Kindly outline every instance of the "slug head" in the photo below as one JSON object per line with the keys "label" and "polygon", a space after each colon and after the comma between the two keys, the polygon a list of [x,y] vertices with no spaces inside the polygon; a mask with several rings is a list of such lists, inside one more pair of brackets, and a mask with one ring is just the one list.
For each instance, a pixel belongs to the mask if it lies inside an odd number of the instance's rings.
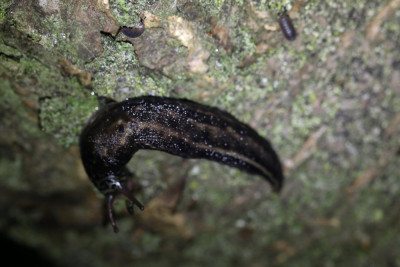
{"label": "slug head", "polygon": [[82,161],[89,178],[98,190],[106,196],[106,211],[109,220],[112,225],[114,232],[118,232],[118,228],[115,222],[113,214],[113,203],[117,195],[123,195],[128,198],[127,207],[129,213],[133,214],[133,206],[135,205],[142,210],[144,209],[143,205],[135,198],[131,192],[129,184],[131,173],[124,167],[138,148],[127,144],[131,143],[131,139],[134,132],[135,124],[130,122],[128,114],[118,109],[117,103],[109,100],[101,109],[94,114],[82,132],[80,139],[80,149]]}

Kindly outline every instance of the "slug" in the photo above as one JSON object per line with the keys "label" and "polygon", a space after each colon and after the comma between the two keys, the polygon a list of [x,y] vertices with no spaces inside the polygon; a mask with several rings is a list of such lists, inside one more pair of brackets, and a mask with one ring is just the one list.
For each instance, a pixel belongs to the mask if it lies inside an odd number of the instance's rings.
{"label": "slug", "polygon": [[296,38],[296,31],[294,27],[291,19],[287,13],[283,13],[280,17],[279,20],[279,24],[282,31],[286,39],[290,41],[294,41]]}
{"label": "slug", "polygon": [[143,21],[143,19],[141,18],[139,23],[136,25],[132,27],[128,27],[124,26],[121,27],[120,30],[123,34],[131,38],[135,38],[141,36],[144,31],[145,31],[145,27]]}
{"label": "slug", "polygon": [[141,96],[120,102],[110,101],[96,112],[89,120],[82,132],[80,138],[80,149],[83,165],[90,179],[97,189],[106,196],[108,217],[115,232],[119,230],[114,220],[112,207],[115,196],[121,194],[128,198],[127,206],[129,213],[133,214],[133,204],[143,211],[144,207],[133,195],[129,189],[128,182],[129,172],[125,166],[136,152],[141,149],[148,149],[162,151],[185,158],[201,158],[214,161],[234,167],[252,174],[260,175],[268,181],[275,192],[279,192],[282,186],[284,178],[280,160],[269,142],[247,125],[241,122],[225,111],[184,99],[153,96]]}

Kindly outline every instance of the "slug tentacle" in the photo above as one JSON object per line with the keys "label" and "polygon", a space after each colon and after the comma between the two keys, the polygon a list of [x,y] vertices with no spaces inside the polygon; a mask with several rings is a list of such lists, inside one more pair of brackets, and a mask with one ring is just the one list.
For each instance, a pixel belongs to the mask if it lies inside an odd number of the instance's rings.
{"label": "slug tentacle", "polygon": [[129,99],[119,103],[113,102],[103,107],[94,114],[81,134],[80,143],[82,160],[87,174],[96,187],[107,196],[107,206],[108,216],[115,231],[119,231],[112,214],[112,205],[115,195],[122,194],[128,198],[131,206],[127,206],[128,212],[133,213],[133,204],[143,210],[143,206],[131,193],[127,185],[129,174],[125,166],[138,149],[148,149],[162,151],[185,158],[202,158],[222,163],[264,177],[271,185],[275,192],[280,192],[284,179],[281,164],[277,155],[268,141],[256,133],[253,129],[222,110],[197,103],[188,100],[153,96],[145,96]]}
{"label": "slug tentacle", "polygon": [[[122,194],[126,197],[128,198],[128,202],[126,203],[126,207],[128,211],[131,215],[134,213],[133,204],[137,206],[140,210],[144,211],[144,207],[133,195],[123,184],[122,187],[117,189],[116,188],[117,192]],[[117,233],[119,230],[116,223],[114,219],[112,206],[114,201],[117,194],[115,193],[109,193],[111,194],[107,194],[107,208],[108,216],[112,226],[115,233]]]}
{"label": "slug tentacle", "polygon": [[113,203],[116,195],[114,194],[108,194],[107,197],[106,202],[107,200],[107,211],[109,220],[112,226],[115,233],[118,233],[119,231],[119,229],[114,219],[113,212]]}

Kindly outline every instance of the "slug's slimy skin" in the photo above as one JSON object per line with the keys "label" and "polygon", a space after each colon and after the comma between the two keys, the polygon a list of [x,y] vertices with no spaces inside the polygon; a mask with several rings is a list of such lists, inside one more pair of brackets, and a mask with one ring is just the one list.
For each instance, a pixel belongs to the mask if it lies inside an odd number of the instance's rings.
{"label": "slug's slimy skin", "polygon": [[109,103],[96,112],[89,121],[82,133],[80,139],[80,147],[82,160],[86,171],[90,179],[101,192],[106,195],[108,215],[115,232],[119,231],[113,218],[112,205],[115,196],[122,193],[130,200],[129,212],[133,214],[132,203],[143,210],[143,206],[130,192],[127,185],[128,172],[125,166],[132,157],[134,153],[140,149],[149,149],[162,151],[185,158],[202,158],[222,163],[265,178],[271,185],[275,192],[280,192],[284,179],[281,164],[277,155],[267,140],[263,138],[247,125],[240,122],[231,115],[218,109],[187,100],[163,97],[147,96],[128,99],[120,103],[114,102]]}

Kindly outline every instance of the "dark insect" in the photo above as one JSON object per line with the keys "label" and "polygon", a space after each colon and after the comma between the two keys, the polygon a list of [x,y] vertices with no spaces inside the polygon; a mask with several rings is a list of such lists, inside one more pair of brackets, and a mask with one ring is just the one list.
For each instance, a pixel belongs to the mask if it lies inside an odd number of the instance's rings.
{"label": "dark insect", "polygon": [[130,27],[122,26],[120,30],[123,34],[131,38],[135,38],[141,36],[144,31],[145,31],[145,27],[143,21],[143,19],[141,18],[139,23],[133,27]]}
{"label": "dark insect", "polygon": [[263,176],[270,184],[275,192],[279,192],[282,186],[284,178],[280,161],[277,155],[268,141],[259,135],[251,128],[224,111],[184,99],[150,96],[143,96],[120,102],[110,101],[93,115],[84,129],[80,138],[80,147],[83,164],[90,179],[94,184],[107,198],[107,210],[109,219],[115,232],[119,230],[114,220],[112,206],[115,196],[121,193],[129,199],[128,211],[133,214],[133,203],[143,211],[144,207],[130,192],[128,184],[129,172],[125,166],[135,153],[141,149],[149,149],[162,151],[185,158],[203,158],[238,168],[249,173]]}
{"label": "dark insect", "polygon": [[286,39],[287,39],[290,41],[294,41],[296,37],[296,31],[294,27],[291,19],[287,13],[283,13],[280,17],[279,20],[279,24],[282,31]]}

